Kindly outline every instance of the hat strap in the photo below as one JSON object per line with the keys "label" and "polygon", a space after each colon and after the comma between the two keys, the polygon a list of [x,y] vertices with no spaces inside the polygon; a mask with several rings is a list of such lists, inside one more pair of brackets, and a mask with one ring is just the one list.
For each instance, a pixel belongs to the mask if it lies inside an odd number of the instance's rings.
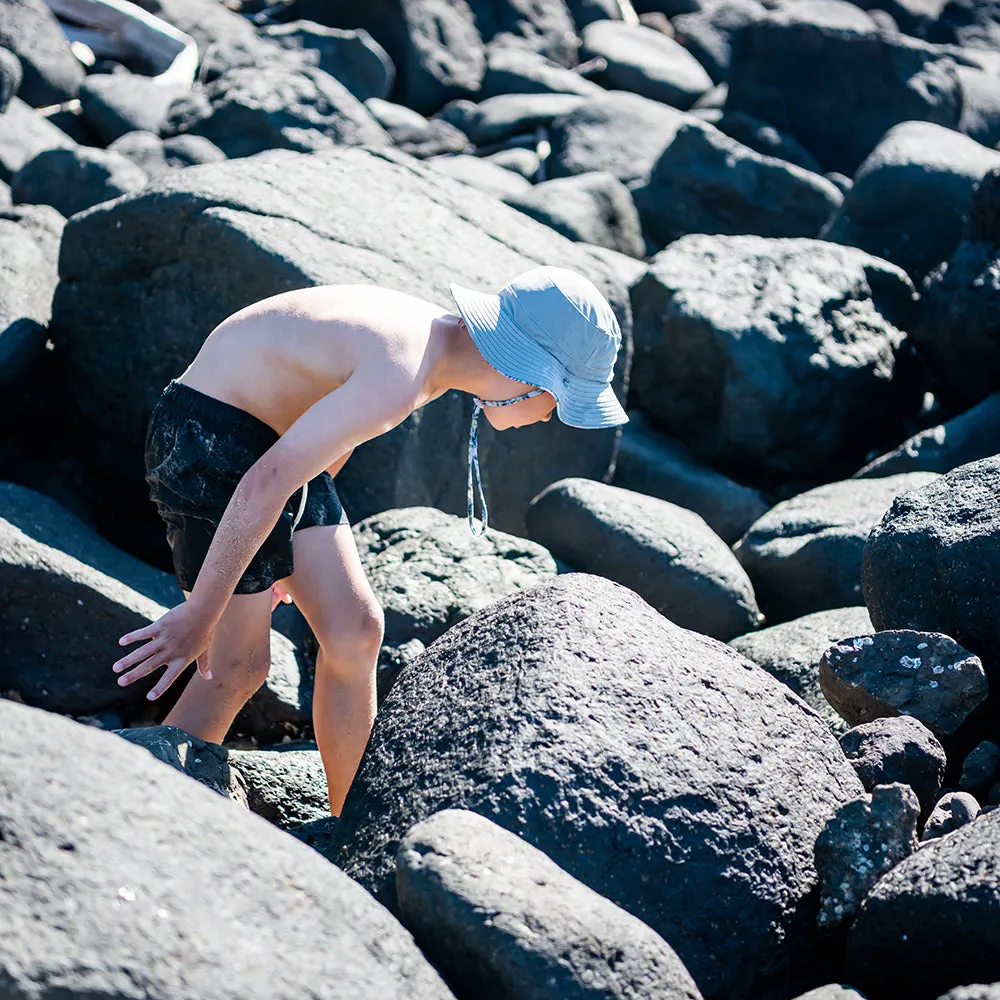
{"label": "hat strap", "polygon": [[[539,388],[505,400],[483,400],[478,397],[474,397],[474,408],[470,429],[468,452],[467,503],[467,513],[470,530],[474,536],[482,536],[488,528],[488,509],[483,489],[478,452],[478,418],[484,407],[505,407],[539,395],[546,391]],[[474,479],[478,488],[481,516],[481,521],[477,524],[474,501]]]}

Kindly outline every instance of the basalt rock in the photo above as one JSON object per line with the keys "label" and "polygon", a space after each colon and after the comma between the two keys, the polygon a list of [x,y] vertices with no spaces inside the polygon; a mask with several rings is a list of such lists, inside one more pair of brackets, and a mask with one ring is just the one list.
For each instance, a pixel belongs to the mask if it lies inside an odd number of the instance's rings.
{"label": "basalt rock", "polygon": [[937,802],[925,825],[920,840],[924,842],[943,836],[973,821],[980,812],[980,804],[970,793],[958,791],[945,793]]}

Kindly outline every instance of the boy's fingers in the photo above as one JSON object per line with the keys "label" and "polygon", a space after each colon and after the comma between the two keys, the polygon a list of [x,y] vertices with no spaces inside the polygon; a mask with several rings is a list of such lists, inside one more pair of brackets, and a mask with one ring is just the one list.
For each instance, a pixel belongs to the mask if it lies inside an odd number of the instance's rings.
{"label": "boy's fingers", "polygon": [[115,673],[119,673],[148,658],[158,652],[160,648],[158,644],[152,643],[147,643],[122,658],[113,665],[112,669]]}
{"label": "boy's fingers", "polygon": [[153,638],[158,633],[158,622],[127,634],[120,637],[119,642],[120,645],[128,645],[137,641]]}
{"label": "boy's fingers", "polygon": [[155,700],[161,696],[170,686],[187,664],[176,660],[168,664],[167,668],[156,684],[148,693],[146,697],[150,701]]}
{"label": "boy's fingers", "polygon": [[208,666],[207,658],[204,654],[196,660],[196,667],[205,680],[212,680],[212,673]]}
{"label": "boy's fingers", "polygon": [[162,666],[167,662],[164,658],[161,652],[158,651],[143,662],[136,666],[127,673],[122,674],[118,679],[119,686],[126,686],[143,677]]}

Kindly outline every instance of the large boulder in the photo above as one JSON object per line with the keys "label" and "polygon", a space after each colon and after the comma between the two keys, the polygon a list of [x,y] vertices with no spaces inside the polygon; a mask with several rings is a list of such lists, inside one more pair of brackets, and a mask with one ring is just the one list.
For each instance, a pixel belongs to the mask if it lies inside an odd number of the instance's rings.
{"label": "large boulder", "polygon": [[43,994],[123,1000],[139,995],[178,1000],[196,996],[227,1000],[304,995],[331,1000],[368,996],[414,1000],[446,1000],[452,995],[418,950],[411,936],[359,886],[303,845],[113,736],[34,709],[0,700],[0,823],[3,833],[0,867],[4,904],[0,911],[0,988],[9,1000],[25,1000]]}
{"label": "large boulder", "polygon": [[571,67],[576,64],[578,44],[573,22],[565,0],[546,0],[542,3],[532,0],[468,0],[478,29],[485,42],[529,49],[562,66]]}
{"label": "large boulder", "polygon": [[23,68],[23,77],[19,91],[20,98],[35,107],[57,104],[75,97],[85,76],[83,67],[71,50],[59,23],[44,0],[8,0],[0,6],[0,46],[16,54]]}
{"label": "large boulder", "polygon": [[905,995],[916,1000],[929,1000],[957,984],[1000,981],[1000,950],[995,946],[1000,930],[1000,868],[995,864],[1000,848],[1000,810],[992,810],[946,836],[929,842],[886,875],[866,898],[848,939],[846,975],[874,1000]]}
{"label": "large boulder", "polygon": [[[325,283],[379,283],[447,304],[449,281],[497,289],[517,274],[541,263],[572,267],[594,280],[614,305],[625,337],[614,384],[622,392],[630,363],[630,312],[624,280],[595,251],[567,240],[521,214],[398,153],[344,148],[310,156],[281,152],[182,170],[154,182],[144,192],[74,218],[65,232],[51,334],[74,388],[69,420],[79,428],[81,452],[115,489],[107,498],[108,531],[138,533],[132,505],[145,502],[141,448],[149,414],[164,384],[184,370],[216,323],[251,302],[287,289]],[[416,413],[390,433],[360,447],[337,479],[352,520],[397,507],[430,504],[455,513],[466,512],[466,448],[471,401],[452,391]],[[572,474],[600,478],[610,471],[619,431],[578,431],[555,422],[496,434],[484,423],[480,430],[480,454],[494,525],[519,533],[528,500],[555,478]]]}
{"label": "large boulder", "polygon": [[835,808],[862,793],[860,784],[826,726],[782,685],[727,647],[671,624],[625,588],[595,577],[571,574],[498,602],[450,630],[403,673],[384,705],[342,812],[337,837],[336,862],[392,907],[397,905],[392,872],[397,846],[413,824],[444,808],[469,808],[528,841],[576,878],[645,922],[675,948],[706,997],[775,998],[822,981],[822,955],[814,928],[816,879],[811,845]]}
{"label": "large boulder", "polygon": [[[729,74],[733,43],[743,28],[766,15],[766,8],[757,0],[720,0],[712,3],[693,3],[694,10],[674,9],[665,12],[677,15],[673,23],[676,36],[679,42],[692,53],[716,82],[727,80]],[[663,7],[662,3],[653,6]]]}
{"label": "large boulder", "polygon": [[585,95],[599,95],[604,92],[601,87],[581,74],[557,64],[531,49],[491,43],[486,49],[486,66],[479,95],[484,99],[506,94],[549,93],[563,93]]}
{"label": "large boulder", "polygon": [[770,623],[775,624],[833,608],[862,604],[861,566],[864,547],[870,533],[898,494],[923,486],[936,478],[933,474],[917,472],[872,479],[853,479],[821,486],[776,505],[753,524],[734,550],[752,582],[762,610]]}
{"label": "large boulder", "polygon": [[919,396],[910,378],[901,378],[899,360],[915,292],[902,270],[858,250],[812,240],[691,235],[678,240],[653,258],[645,275],[632,289],[637,357],[632,386],[632,400],[670,435],[683,441],[704,460],[742,482],[758,485],[775,479],[825,481],[850,473],[883,433],[898,427],[901,416],[916,407]]}
{"label": "large boulder", "polygon": [[974,185],[992,168],[1000,166],[1000,153],[954,131],[928,122],[907,121],[889,130],[860,166],[839,213],[824,233],[824,239],[855,246],[899,265],[917,282],[954,251],[962,236],[963,222],[968,218]]}
{"label": "large boulder", "polygon": [[501,94],[478,102],[459,100],[451,102],[436,116],[458,127],[477,146],[492,146],[517,136],[534,133],[537,129],[549,126],[555,119],[573,112],[587,102],[581,95],[556,93]]}
{"label": "large boulder", "polygon": [[44,150],[73,148],[78,144],[68,135],[46,118],[40,116],[26,103],[15,97],[0,117],[0,181],[9,182],[15,173],[26,163]]}
{"label": "large boulder", "polygon": [[761,619],[750,581],[726,544],[716,536],[698,514],[662,500],[603,483],[582,479],[566,479],[550,485],[533,500],[526,516],[529,535],[574,569],[602,576],[629,587],[675,624],[723,641],[754,628]]}

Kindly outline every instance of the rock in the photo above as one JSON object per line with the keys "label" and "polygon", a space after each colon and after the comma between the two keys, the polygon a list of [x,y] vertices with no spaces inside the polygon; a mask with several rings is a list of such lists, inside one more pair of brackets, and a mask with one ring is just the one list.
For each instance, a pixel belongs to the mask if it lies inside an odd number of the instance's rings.
{"label": "rock", "polygon": [[488,162],[507,170],[533,183],[539,172],[541,165],[541,157],[534,149],[517,146],[509,147],[483,158]]}
{"label": "rock", "polygon": [[564,67],[576,65],[578,44],[573,23],[564,0],[550,0],[540,3],[529,0],[469,0],[477,28],[485,42],[529,49]]}
{"label": "rock", "polygon": [[593,22],[603,20],[610,20],[619,21],[624,19],[626,11],[633,10],[631,2],[619,2],[619,0],[566,0],[566,4],[578,32]]}
{"label": "rock", "polygon": [[[962,88],[963,108],[958,127],[959,131],[986,146],[994,147],[1000,138],[1000,97],[994,84],[1000,63],[997,52],[982,52],[989,57],[982,65],[963,65],[959,59],[956,69]],[[973,56],[973,51],[967,49],[962,55]]]}
{"label": "rock", "polygon": [[1000,10],[994,0],[973,3],[968,0],[950,0],[943,8],[933,24],[928,27],[928,35],[935,41],[946,41],[969,46],[982,47],[995,50],[1000,46]]}
{"label": "rock", "polygon": [[389,0],[376,4],[363,0],[347,0],[334,4],[324,0],[295,0],[292,9],[293,17],[337,28],[366,30],[385,49],[396,69],[394,99],[426,115],[432,114],[452,99],[478,90],[485,70],[485,52],[476,17],[466,0]]}
{"label": "rock", "polygon": [[876,786],[870,795],[864,795],[838,809],[818,837],[815,845],[816,865],[820,878],[820,908],[816,923],[821,930],[832,930],[850,923],[856,916],[863,901],[879,879],[910,855],[917,847],[916,828],[919,806],[916,795],[907,784],[894,783]]}
{"label": "rock", "polygon": [[1000,982],[989,985],[983,984],[957,987],[942,995],[938,1000],[1000,1000]]}
{"label": "rock", "polygon": [[[874,460],[854,475],[859,478],[870,478],[916,471],[946,473],[957,467],[1000,452],[1000,393],[994,393],[972,408],[948,421],[926,429],[909,438],[898,447]],[[966,378],[976,373],[966,365]]]}
{"label": "rock", "polygon": [[35,108],[59,103],[74,98],[85,76],[83,68],[72,52],[56,17],[43,0],[8,0],[0,6],[0,47],[10,50],[19,58],[23,72],[23,78],[18,92],[21,99]]}
{"label": "rock", "polygon": [[495,96],[478,103],[462,100],[452,102],[439,112],[439,117],[463,131],[473,143],[479,146],[490,146],[518,135],[535,132],[538,128],[550,125],[556,118],[568,114],[582,106],[586,101],[578,94],[514,94]]}
{"label": "rock", "polygon": [[465,134],[455,126],[440,118],[427,119],[407,108],[401,109],[413,117],[404,118],[393,110],[401,107],[373,98],[366,102],[366,107],[386,130],[395,146],[404,152],[421,159],[442,155],[472,153],[475,149]]}
{"label": "rock", "polygon": [[902,415],[916,409],[920,393],[911,377],[898,369],[915,291],[903,271],[860,251],[817,241],[692,235],[679,240],[651,259],[648,272],[632,289],[637,358],[630,398],[668,434],[682,441],[702,460],[743,483],[760,486],[787,479],[825,481],[850,473],[875,443],[876,432],[899,426]]}
{"label": "rock", "polygon": [[990,741],[983,741],[976,746],[963,761],[959,785],[962,790],[976,795],[981,798],[987,793],[995,782],[1000,779],[1000,746]]}
{"label": "rock", "polygon": [[995,864],[1000,845],[1000,810],[993,810],[945,837],[931,841],[892,870],[867,897],[848,940],[845,973],[848,979],[873,996],[905,995],[916,998],[931,998],[959,983],[1000,981],[1000,952],[996,947],[1000,909],[1000,871]]}
{"label": "rock", "polygon": [[889,129],[902,122],[925,121],[949,128],[958,127],[962,109],[962,88],[951,53],[902,35],[888,36],[869,31],[813,25],[777,11],[746,26],[738,36],[733,52],[726,112],[742,112],[764,120],[795,137],[825,169],[852,175]]}
{"label": "rock", "polygon": [[596,96],[604,93],[603,88],[578,73],[552,62],[533,50],[491,44],[486,50],[486,68],[479,94],[484,100],[502,95],[513,94],[559,93]]}
{"label": "rock", "polygon": [[865,607],[851,607],[819,612],[788,622],[762,629],[730,640],[729,644],[744,656],[756,663],[790,688],[818,713],[834,732],[842,732],[848,727],[826,700],[819,683],[819,662],[826,649],[846,636],[860,635],[872,627]]}
{"label": "rock", "polygon": [[558,178],[535,185],[530,191],[506,197],[505,202],[572,240],[603,246],[639,259],[645,256],[645,247],[639,217],[631,194],[623,184],[610,174],[596,171],[574,177]]}
{"label": "rock", "polygon": [[914,716],[936,735],[952,735],[987,695],[987,682],[981,661],[947,635],[909,630],[886,630],[870,635],[845,639],[827,649],[820,661],[819,677],[822,690],[832,706],[852,726],[899,714]]}
{"label": "rock", "polygon": [[15,97],[10,102],[5,112],[0,115],[0,180],[8,182],[21,167],[43,151],[53,149],[69,149],[77,145],[69,136],[46,119],[38,115],[20,99]]}
{"label": "rock", "polygon": [[838,216],[832,220],[823,238],[854,246],[900,265],[917,281],[954,251],[961,237],[963,223],[968,214],[973,188],[988,170],[1000,164],[1000,154],[955,131],[927,122],[907,121],[888,131],[860,166]]}
{"label": "rock", "polygon": [[689,233],[698,233],[776,237],[815,237],[843,201],[839,189],[825,178],[785,162],[760,154],[706,123],[690,122],[681,126],[653,168],[647,184],[636,191],[636,201],[647,235],[658,249]]}
{"label": "rock", "polygon": [[610,90],[627,91],[685,110],[691,107],[698,98],[712,87],[712,79],[693,55],[679,43],[656,31],[638,24],[633,25],[619,20],[598,20],[587,26],[582,33],[581,59],[603,59],[606,65],[595,77],[596,81]]}
{"label": "rock", "polygon": [[714,532],[728,544],[736,542],[757,519],[767,511],[768,506],[759,492],[739,484],[697,461],[681,442],[656,433],[639,411],[631,411],[629,422],[624,428],[613,480],[615,486],[665,500],[699,514]]}
{"label": "rock", "polygon": [[[783,160],[812,173],[822,173],[822,169],[816,159],[793,137],[776,129],[768,123],[741,112],[723,113],[717,124],[718,129],[737,141],[763,155]],[[827,180],[844,190],[834,178],[828,176]]]}
{"label": "rock", "polygon": [[[623,396],[630,362],[630,314],[625,279],[596,252],[564,239],[501,203],[395,152],[344,148],[308,156],[281,151],[179,171],[150,185],[144,192],[74,218],[62,243],[62,273],[49,334],[75,387],[67,419],[79,431],[78,446],[105,486],[99,510],[109,535],[140,531],[135,509],[149,509],[141,471],[122,464],[122,455],[141,456],[144,426],[162,387],[189,363],[214,325],[248,303],[293,287],[340,282],[381,283],[447,305],[449,281],[496,290],[515,275],[543,262],[575,269],[592,279],[615,307],[624,336],[615,385]],[[391,432],[358,448],[337,481],[352,521],[392,508],[430,504],[457,514],[466,512],[466,449],[471,401],[452,391],[421,410]],[[528,500],[555,478],[576,474],[596,478],[609,475],[619,431],[582,431],[553,423],[495,434],[484,422],[479,432],[480,454],[493,526],[521,534]],[[148,533],[162,547],[162,528],[150,509]],[[387,203],[399,206],[389,217],[383,210]]]}
{"label": "rock", "polygon": [[863,994],[850,987],[838,984],[829,984],[798,996],[797,1000],[866,1000]]}
{"label": "rock", "polygon": [[921,489],[899,496],[869,538],[865,548],[862,573],[864,595],[876,629],[917,629],[944,633],[981,658],[991,682],[1000,683],[1000,674],[993,673],[1000,665],[1000,621],[996,613],[996,593],[986,582],[995,578],[1000,534],[997,529],[995,497],[1000,493],[1000,458],[992,457],[958,467]]}
{"label": "rock", "polygon": [[574,998],[636,996],[658,1000],[700,1000],[701,993],[671,946],[638,919],[572,877],[538,849],[484,817],[463,809],[445,809],[412,826],[399,846],[396,861],[396,886],[401,919],[451,987],[464,995]]}
{"label": "rock", "polygon": [[529,536],[547,547],[554,556],[576,569],[602,576],[630,588],[676,625],[725,641],[754,628],[761,620],[752,587],[727,545],[712,532],[699,515],[668,502],[586,479],[565,479],[546,488],[531,503],[526,518]]}
{"label": "rock", "polygon": [[158,136],[148,132],[137,131],[125,134],[108,146],[108,150],[126,157],[138,166],[151,178],[159,177],[169,172],[198,164],[224,161],[228,157],[204,136],[184,135],[162,140]]}
{"label": "rock", "polygon": [[0,700],[0,780],[5,848],[0,856],[5,901],[0,913],[0,957],[6,995],[22,1000],[41,990],[71,996],[127,997],[141,994],[173,1000],[194,996],[233,1000],[258,996],[310,995],[322,1000],[374,995],[394,1000],[444,1000],[452,996],[402,928],[358,886],[304,846],[183,777],[117,737],[32,709]]}
{"label": "rock", "polygon": [[980,810],[979,804],[973,796],[966,792],[948,792],[941,796],[927,820],[920,838],[922,843],[945,835],[975,819]]}
{"label": "rock", "polygon": [[733,42],[743,29],[766,14],[766,8],[756,0],[720,0],[714,3],[698,4],[699,9],[689,12],[680,12],[673,22],[677,40],[690,51],[716,82],[728,80]]}
{"label": "rock", "polygon": [[97,74],[89,76],[80,87],[80,98],[83,117],[87,125],[104,146],[108,145],[129,132],[140,131],[158,133],[172,101],[187,91],[183,86],[167,86],[148,77],[127,72],[111,74]]}
{"label": "rock", "polygon": [[839,737],[840,744],[867,791],[872,792],[876,786],[899,783],[909,786],[918,798],[922,816],[928,816],[933,808],[940,790],[946,766],[945,750],[930,730],[914,717],[905,716],[881,718],[853,728]]}
{"label": "rock", "polygon": [[455,626],[402,674],[380,713],[341,817],[335,863],[392,906],[396,906],[392,875],[396,846],[413,824],[444,808],[470,808],[526,840],[578,880],[623,907],[671,943],[706,996],[771,997],[791,995],[799,980],[819,977],[811,844],[836,807],[860,794],[860,784],[829,731],[792,693],[723,645],[676,627],[623,587],[589,576],[570,575],[502,600]]}
{"label": "rock", "polygon": [[610,92],[586,100],[578,109],[553,120],[550,131],[551,154],[546,163],[551,178],[596,171],[610,172],[624,183],[646,182],[656,162],[683,123],[694,120],[693,116],[640,96],[623,92]]}
{"label": "rock", "polygon": [[339,817],[328,816],[291,828],[288,832],[297,839],[306,844],[318,853],[326,857],[331,851],[337,829],[339,825]]}
{"label": "rock", "polygon": [[325,773],[320,755],[314,744],[304,745],[285,744],[256,750],[228,750],[228,763],[246,788],[246,803],[250,810],[284,830],[329,817],[330,810]]}
{"label": "rock", "polygon": [[263,36],[294,52],[300,52],[315,59],[315,65],[335,78],[361,102],[371,98],[387,99],[392,91],[395,81],[395,68],[385,49],[365,30],[340,30],[305,20],[299,20],[284,24],[266,25],[262,30]]}
{"label": "rock", "polygon": [[[354,534],[364,571],[383,609],[385,620],[383,659],[392,656],[395,651],[416,639],[421,650],[459,622],[503,596],[533,586],[557,574],[556,562],[544,548],[531,541],[493,530],[478,539],[470,534],[466,520],[429,507],[413,507],[374,515],[355,525]],[[383,698],[399,670],[386,672],[383,667],[379,680]]]}
{"label": "rock", "polygon": [[77,213],[125,194],[141,190],[149,180],[145,172],[129,159],[117,153],[82,146],[71,149],[50,149],[39,153],[18,170],[11,180],[12,197],[16,203],[44,204],[51,205],[67,218]]}
{"label": "rock", "polygon": [[433,169],[472,187],[490,196],[503,200],[529,192],[532,187],[531,182],[515,173],[482,158],[470,155],[434,157],[427,162]]}
{"label": "rock", "polygon": [[17,93],[23,79],[23,72],[20,61],[16,55],[8,49],[0,47],[0,113],[5,111],[11,101]]}
{"label": "rock", "polygon": [[763,612],[771,624],[795,619],[814,612],[863,604],[861,570],[864,548],[871,530],[879,523],[897,495],[932,482],[936,477],[927,473],[909,473],[882,478],[846,480],[819,487],[782,502],[757,519],[733,550],[752,582]]}
{"label": "rock", "polygon": [[376,148],[389,144],[389,138],[360,102],[336,79],[316,67],[276,61],[265,67],[239,67],[229,70],[204,88],[192,91],[172,102],[161,131],[167,137],[183,134],[202,135],[211,140],[230,158],[244,157],[275,148],[312,152],[340,145],[361,145]]}

